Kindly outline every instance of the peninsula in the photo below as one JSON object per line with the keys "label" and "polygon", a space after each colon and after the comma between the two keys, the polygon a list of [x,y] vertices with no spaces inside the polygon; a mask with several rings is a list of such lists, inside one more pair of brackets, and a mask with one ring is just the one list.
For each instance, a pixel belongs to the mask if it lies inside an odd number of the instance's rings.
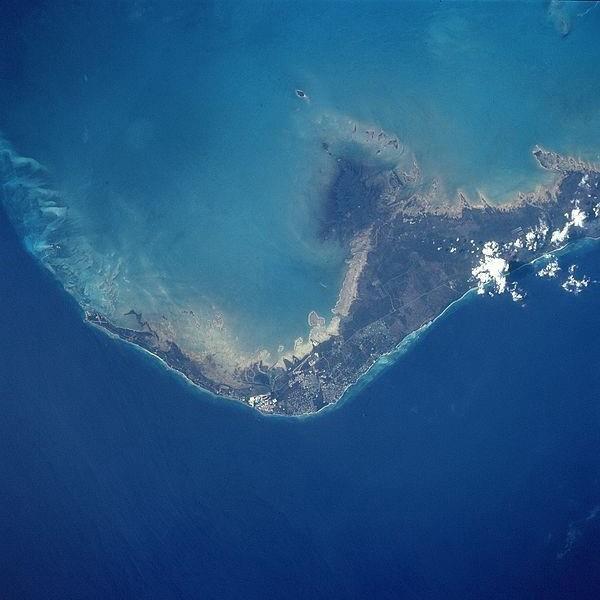
{"label": "peninsula", "polygon": [[518,302],[522,294],[510,276],[514,269],[556,249],[579,237],[600,235],[600,168],[538,147],[532,151],[541,167],[556,174],[554,184],[521,194],[508,204],[490,205],[482,195],[475,203],[462,194],[452,199],[445,197],[437,181],[424,182],[417,165],[410,172],[364,164],[342,156],[332,157],[336,162],[336,172],[323,201],[319,235],[342,244],[347,252],[347,270],[329,326],[315,313],[310,315],[309,348],[272,366],[260,362],[236,367],[228,378],[220,378],[210,356],[199,358],[186,354],[174,340],[168,339],[144,320],[143,315],[133,312],[139,326],[131,329],[116,326],[100,313],[88,310],[85,318],[123,339],[143,347],[196,384],[219,395],[237,399],[265,413],[296,415],[312,413],[337,401],[381,356],[393,350],[403,339],[442,313],[445,308],[474,287],[480,294],[509,293]]}

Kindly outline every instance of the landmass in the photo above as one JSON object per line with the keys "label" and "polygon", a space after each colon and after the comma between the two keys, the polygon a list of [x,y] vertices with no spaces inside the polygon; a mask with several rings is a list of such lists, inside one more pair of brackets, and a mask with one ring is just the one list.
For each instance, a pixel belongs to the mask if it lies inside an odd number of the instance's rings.
{"label": "landmass", "polygon": [[451,200],[445,198],[437,181],[424,182],[417,168],[404,172],[333,155],[325,142],[322,147],[336,163],[336,173],[324,198],[319,235],[342,244],[348,256],[346,272],[330,324],[314,312],[309,315],[309,348],[269,366],[260,361],[235,370],[226,381],[218,378],[210,356],[199,359],[184,352],[174,340],[166,339],[136,312],[137,328],[119,328],[98,312],[86,311],[87,320],[153,353],[196,384],[219,395],[234,398],[266,413],[297,415],[312,413],[336,402],[381,357],[395,348],[409,335],[434,319],[472,288],[481,294],[508,293],[517,302],[524,296],[510,276],[514,270],[583,236],[596,237],[600,230],[600,170],[598,166],[537,147],[532,152],[541,167],[556,174],[554,184],[520,194],[510,202],[492,206],[482,194],[475,202],[460,194]]}

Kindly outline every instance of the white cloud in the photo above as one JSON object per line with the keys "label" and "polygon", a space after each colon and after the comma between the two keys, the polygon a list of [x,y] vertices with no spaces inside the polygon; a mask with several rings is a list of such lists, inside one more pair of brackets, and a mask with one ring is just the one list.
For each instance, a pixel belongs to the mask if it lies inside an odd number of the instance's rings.
{"label": "white cloud", "polygon": [[582,178],[579,185],[581,187],[589,187],[589,174],[585,174]]}
{"label": "white cloud", "polygon": [[483,294],[487,288],[490,288],[497,293],[505,293],[507,284],[506,277],[508,270],[508,262],[499,256],[499,246],[497,242],[493,241],[489,241],[484,244],[482,251],[482,257],[479,264],[472,269],[472,275],[477,282],[477,294]]}
{"label": "white cloud", "polygon": [[514,281],[511,286],[509,288],[509,292],[513,301],[516,302],[520,302],[524,299],[525,295],[525,292],[517,287],[517,285]]}
{"label": "white cloud", "polygon": [[[525,247],[531,251],[535,251],[544,243],[549,230],[549,229],[546,223],[540,221],[537,227],[533,228],[526,232],[525,237]],[[515,241],[515,247],[519,247]],[[522,248],[522,241],[520,246]]]}
{"label": "white cloud", "polygon": [[573,226],[581,228],[584,227],[584,223],[586,219],[586,213],[578,207],[571,211],[571,221]]}
{"label": "white cloud", "polygon": [[543,268],[542,268],[537,272],[537,276],[545,278],[553,278],[557,277],[558,272],[561,270],[557,260],[554,256]]}
{"label": "white cloud", "polygon": [[569,213],[564,213],[567,220],[563,228],[553,231],[551,238],[551,242],[555,244],[563,243],[569,237],[569,233],[572,227],[577,227],[582,228],[587,217],[586,213],[577,206]]}
{"label": "white cloud", "polygon": [[575,275],[577,266],[573,264],[568,268],[569,275],[567,279],[563,282],[562,286],[565,291],[572,293],[577,294],[583,291],[588,286],[590,282],[590,278],[584,275],[583,277],[578,279]]}

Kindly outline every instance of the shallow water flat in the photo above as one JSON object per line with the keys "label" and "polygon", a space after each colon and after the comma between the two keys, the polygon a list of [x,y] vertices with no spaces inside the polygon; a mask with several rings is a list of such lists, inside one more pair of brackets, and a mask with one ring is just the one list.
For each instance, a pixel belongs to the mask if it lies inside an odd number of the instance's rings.
{"label": "shallow water flat", "polygon": [[[598,283],[579,294],[565,293],[558,280],[539,278],[534,269],[522,271],[521,285],[529,292],[525,307],[502,297],[469,299],[458,304],[380,375],[334,410],[303,419],[263,417],[247,407],[203,394],[163,368],[156,360],[83,324],[77,305],[23,251],[4,217],[0,221],[0,302],[2,339],[0,425],[0,554],[3,598],[208,598],[436,598],[593,599],[600,590],[596,560],[600,543],[599,506],[599,308]],[[573,263],[594,281],[600,280],[599,246],[591,244],[560,258],[563,275]]]}
{"label": "shallow water flat", "polygon": [[[31,249],[54,270],[79,300],[125,325],[132,321],[122,315],[133,309],[162,324],[190,351],[211,351],[234,360],[266,348],[274,359],[308,331],[306,317],[312,309],[329,319],[345,269],[343,248],[318,241],[318,208],[330,182],[332,164],[322,147],[323,142],[378,160],[376,139],[382,131],[398,138],[402,145],[393,162],[415,156],[427,178],[436,178],[451,197],[460,188],[472,196],[480,192],[497,202],[548,179],[530,155],[535,144],[593,159],[598,158],[600,133],[597,27],[600,14],[592,5],[512,4],[509,9],[497,3],[306,3],[157,4],[121,3],[106,11],[101,5],[10,6],[3,24],[2,76],[0,128],[13,147],[12,157],[30,156],[48,169],[48,183],[68,209],[68,222],[55,231],[34,224],[36,212],[18,215]],[[32,173],[32,195],[40,173]]]}

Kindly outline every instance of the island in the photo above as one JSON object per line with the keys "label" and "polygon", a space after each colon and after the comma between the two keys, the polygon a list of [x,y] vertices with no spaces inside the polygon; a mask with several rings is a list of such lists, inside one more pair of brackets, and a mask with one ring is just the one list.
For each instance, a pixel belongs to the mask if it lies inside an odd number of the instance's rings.
{"label": "island", "polygon": [[271,366],[261,361],[236,367],[226,378],[220,378],[210,355],[199,359],[184,352],[174,340],[168,339],[132,309],[138,326],[133,328],[118,327],[100,313],[87,309],[86,320],[156,355],[195,384],[218,395],[236,399],[264,413],[299,415],[313,413],[337,402],[382,356],[392,351],[411,334],[429,323],[471,289],[481,294],[508,294],[517,302],[523,295],[510,276],[515,270],[582,237],[596,237],[600,229],[600,170],[597,165],[560,155],[537,146],[532,152],[540,167],[555,174],[553,183],[519,195],[509,202],[492,206],[481,193],[475,201],[460,192],[457,197],[447,198],[437,180],[425,181],[416,163],[412,169],[401,171],[343,156],[333,156],[327,143],[322,146],[335,162],[335,174],[324,196],[318,234],[324,239],[332,239],[341,244],[347,251],[347,267],[330,323],[315,313],[309,315],[310,334],[307,342],[296,344],[297,352]]}

